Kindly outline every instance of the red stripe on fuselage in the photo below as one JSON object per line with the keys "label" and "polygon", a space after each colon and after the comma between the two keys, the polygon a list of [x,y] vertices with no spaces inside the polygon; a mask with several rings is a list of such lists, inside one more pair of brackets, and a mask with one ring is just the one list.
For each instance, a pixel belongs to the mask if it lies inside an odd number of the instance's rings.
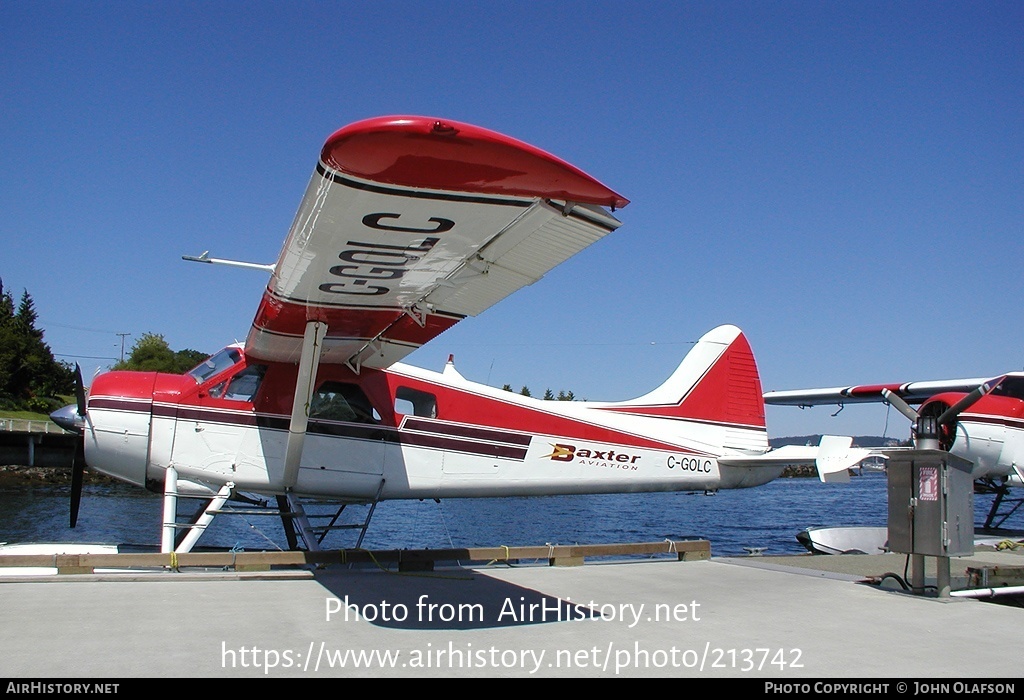
{"label": "red stripe on fuselage", "polygon": [[558,402],[553,402],[553,411],[527,406],[421,379],[390,372],[386,372],[392,393],[399,387],[407,387],[434,394],[437,398],[438,416],[448,421],[498,430],[507,430],[547,438],[588,441],[641,448],[667,450],[696,454],[710,454],[675,443],[650,438],[578,418],[558,414],[554,409]]}

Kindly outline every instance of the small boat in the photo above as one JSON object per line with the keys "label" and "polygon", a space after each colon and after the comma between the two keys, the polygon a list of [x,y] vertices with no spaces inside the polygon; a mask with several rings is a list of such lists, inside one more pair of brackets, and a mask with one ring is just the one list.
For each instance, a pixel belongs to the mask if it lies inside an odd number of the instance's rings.
{"label": "small boat", "polygon": [[[889,552],[887,527],[856,526],[819,526],[806,528],[795,536],[812,554],[876,554]],[[1024,531],[1014,530],[976,528],[975,534],[975,546],[990,547],[997,549],[1013,549],[1024,548]]]}
{"label": "small boat", "polygon": [[867,526],[821,526],[808,528],[796,534],[796,539],[814,554],[877,554],[888,552],[888,528]]}

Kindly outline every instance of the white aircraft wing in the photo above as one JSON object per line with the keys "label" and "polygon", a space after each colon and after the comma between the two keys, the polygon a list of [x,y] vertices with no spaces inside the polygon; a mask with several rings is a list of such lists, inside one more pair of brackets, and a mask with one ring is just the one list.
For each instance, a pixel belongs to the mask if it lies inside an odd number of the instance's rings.
{"label": "white aircraft wing", "polygon": [[718,459],[720,465],[739,467],[782,466],[815,466],[822,482],[849,482],[848,470],[872,454],[872,450],[852,447],[852,438],[844,436],[825,436],[821,438],[818,446],[808,446],[786,445],[758,455],[724,456]]}
{"label": "white aircraft wing", "polygon": [[921,403],[935,394],[949,392],[971,392],[992,379],[991,377],[913,382],[903,383],[860,385],[813,389],[789,390],[765,392],[763,396],[766,404],[773,405],[809,406],[818,405],[839,405],[851,403],[885,402],[883,390],[891,391],[908,403]]}
{"label": "white aircraft wing", "polygon": [[467,316],[479,314],[621,225],[611,212],[629,202],[577,168],[533,146],[472,125],[426,117],[380,117],[346,126],[327,139],[245,343],[248,356],[292,363],[299,357],[306,322],[319,320],[327,324],[322,361],[348,363],[352,368],[389,366]]}

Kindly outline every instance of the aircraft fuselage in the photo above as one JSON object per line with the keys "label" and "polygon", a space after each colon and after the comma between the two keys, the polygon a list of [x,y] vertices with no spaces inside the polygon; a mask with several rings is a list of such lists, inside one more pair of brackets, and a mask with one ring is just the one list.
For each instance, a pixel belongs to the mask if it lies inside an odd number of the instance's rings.
{"label": "aircraft fuselage", "polygon": [[777,477],[783,467],[725,467],[718,464],[722,444],[746,440],[751,451],[765,451],[767,439],[763,426],[731,426],[639,415],[614,411],[614,404],[540,400],[466,381],[451,366],[442,374],[398,364],[388,370],[364,369],[358,376],[342,365],[322,365],[309,409],[309,420],[296,482],[290,489],[284,481],[290,407],[297,371],[293,364],[248,362],[239,347],[231,349],[238,360],[205,376],[196,371],[183,375],[115,371],[96,378],[89,396],[85,459],[92,469],[161,492],[167,466],[175,466],[182,490],[213,494],[226,482],[243,491],[365,500],[374,498],[383,481],[382,499],[468,497],[650,491],[707,490],[759,485]]}

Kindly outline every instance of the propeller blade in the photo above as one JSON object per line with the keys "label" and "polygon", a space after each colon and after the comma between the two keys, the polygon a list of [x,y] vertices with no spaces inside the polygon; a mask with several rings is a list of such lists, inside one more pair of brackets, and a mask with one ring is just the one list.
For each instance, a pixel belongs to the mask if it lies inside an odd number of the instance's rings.
{"label": "propeller blade", "polygon": [[70,513],[70,527],[75,529],[77,521],[81,499],[84,477],[84,473],[86,465],[85,461],[84,444],[84,434],[77,439],[75,455],[73,459],[72,468],[71,500]]}
{"label": "propeller blade", "polygon": [[80,366],[77,362],[75,365],[76,378],[75,389],[77,409],[78,415],[83,418],[86,416],[86,401],[84,389],[84,383]]}
{"label": "propeller blade", "polygon": [[958,415],[976,402],[981,398],[989,393],[1002,381],[1003,377],[1002,377],[983,383],[941,414],[937,420],[939,426],[945,425],[955,419]]}
{"label": "propeller blade", "polygon": [[884,400],[897,409],[911,421],[916,423],[919,417],[918,412],[899,396],[888,389],[882,389],[882,393]]}
{"label": "propeller blade", "polygon": [[75,363],[75,387],[77,418],[75,424],[81,426],[80,435],[77,441],[72,466],[71,498],[70,509],[70,527],[75,528],[77,522],[81,501],[86,464],[85,455],[85,423],[87,415],[87,406],[83,380],[80,365]]}

